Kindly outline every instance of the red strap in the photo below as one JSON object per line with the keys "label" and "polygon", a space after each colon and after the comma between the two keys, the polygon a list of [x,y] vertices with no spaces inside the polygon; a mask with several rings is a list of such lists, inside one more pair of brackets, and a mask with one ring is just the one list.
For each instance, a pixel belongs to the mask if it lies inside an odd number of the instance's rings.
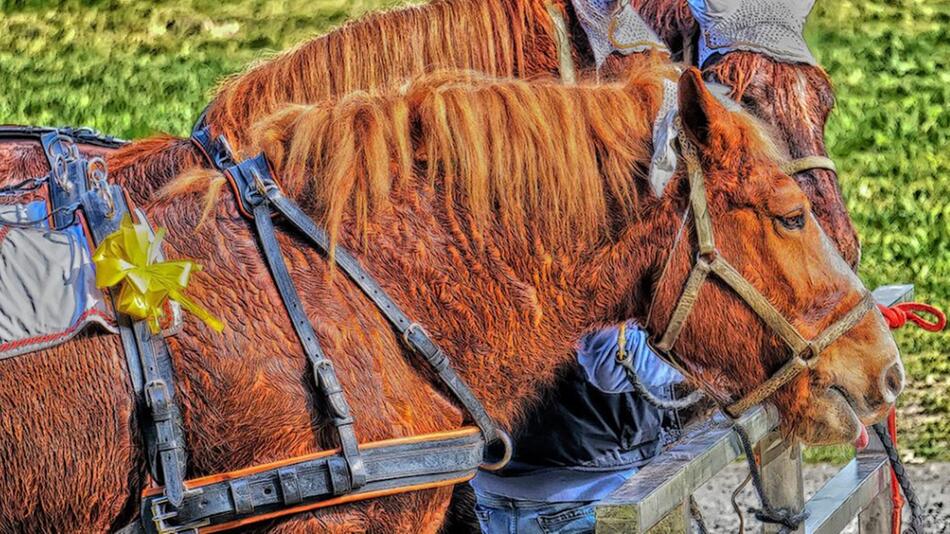
{"label": "red strap", "polygon": [[[935,307],[927,304],[912,302],[897,304],[889,307],[881,305],[877,305],[891,329],[896,329],[901,327],[909,321],[913,322],[923,329],[930,332],[940,332],[946,327],[947,321],[946,315],[942,311]],[[920,312],[925,313],[935,318],[935,321],[929,322],[916,312]]]}
{"label": "red strap", "polygon": [[[902,518],[902,510],[905,503],[901,491],[896,475],[891,468],[891,484],[892,512],[892,534],[901,534]],[[897,445],[896,408],[892,407],[888,414],[887,421],[888,431],[896,448]]]}
{"label": "red strap", "polygon": [[[890,307],[882,305],[877,305],[891,329],[897,329],[906,324],[908,320],[916,324],[923,329],[930,332],[940,332],[946,327],[947,319],[945,313],[933,306],[920,303],[901,303]],[[892,512],[892,534],[900,534],[902,523],[902,509],[904,505],[904,500],[895,473],[891,470],[891,496],[893,505]],[[888,414],[887,421],[888,430],[895,447],[897,444],[896,409],[892,407]],[[935,318],[935,322],[929,322],[915,312],[922,312],[930,315]]]}

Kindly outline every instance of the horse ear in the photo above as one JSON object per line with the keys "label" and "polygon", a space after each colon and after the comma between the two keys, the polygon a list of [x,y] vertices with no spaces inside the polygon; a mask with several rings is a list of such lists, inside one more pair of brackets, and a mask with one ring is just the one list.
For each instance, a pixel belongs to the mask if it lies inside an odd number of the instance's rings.
{"label": "horse ear", "polygon": [[679,80],[679,110],[683,128],[692,141],[702,148],[708,149],[728,118],[728,111],[718,99],[707,88],[698,69],[691,67],[682,74]]}

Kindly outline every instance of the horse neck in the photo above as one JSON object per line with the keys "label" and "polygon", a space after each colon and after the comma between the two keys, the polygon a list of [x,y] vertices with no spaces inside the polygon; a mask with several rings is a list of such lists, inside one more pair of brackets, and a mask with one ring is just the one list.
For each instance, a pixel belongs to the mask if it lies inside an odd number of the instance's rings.
{"label": "horse neck", "polygon": [[[547,0],[510,0],[486,2],[482,0],[440,0],[427,5],[368,15],[250,70],[226,83],[209,106],[207,120],[217,133],[224,133],[238,150],[246,144],[249,126],[286,103],[311,103],[361,90],[372,90],[403,81],[436,69],[470,70],[498,77],[525,78],[558,74],[558,58],[552,23],[546,9]],[[553,0],[570,15],[569,0]],[[386,46],[378,42],[382,34]],[[572,32],[578,25],[571,21]]]}
{"label": "horse neck", "polygon": [[408,314],[425,326],[452,358],[457,369],[491,413],[502,424],[511,429],[555,381],[559,371],[575,360],[576,343],[589,331],[633,317],[631,302],[646,298],[642,289],[650,278],[656,258],[672,238],[672,232],[663,229],[674,225],[658,219],[636,221],[617,242],[548,251],[536,241],[527,243],[502,229],[483,235],[471,235],[465,225],[441,221],[442,215],[424,204],[417,209],[399,210],[371,232],[370,245],[358,253],[369,271],[376,274],[385,288],[405,307]]}

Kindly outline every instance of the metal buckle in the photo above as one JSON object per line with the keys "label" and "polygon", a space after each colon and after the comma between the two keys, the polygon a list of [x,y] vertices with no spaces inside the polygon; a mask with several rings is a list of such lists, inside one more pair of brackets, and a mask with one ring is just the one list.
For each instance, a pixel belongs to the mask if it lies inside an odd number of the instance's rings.
{"label": "metal buckle", "polygon": [[210,525],[210,519],[205,519],[181,525],[168,524],[168,520],[176,518],[179,514],[176,510],[168,508],[169,501],[165,495],[152,500],[151,505],[151,518],[157,534],[197,534],[199,528]]}
{"label": "metal buckle", "polygon": [[227,139],[224,135],[220,135],[213,141],[217,145],[213,147],[214,153],[212,156],[218,169],[225,169],[235,164],[233,157],[234,153]]}
{"label": "metal buckle", "polygon": [[513,453],[513,445],[512,440],[509,434],[499,427],[495,427],[495,439],[491,440],[486,443],[486,446],[497,441],[501,442],[504,448],[502,458],[495,462],[488,464],[483,463],[480,468],[491,472],[498,471],[506,466],[511,460]]}
{"label": "metal buckle", "polygon": [[260,173],[256,166],[252,166],[250,170],[254,185],[258,194],[265,199],[267,198],[267,187],[264,182],[263,178]]}
{"label": "metal buckle", "polygon": [[409,338],[413,330],[417,329],[421,332],[427,337],[430,337],[428,333],[423,326],[416,322],[412,322],[406,329],[403,333],[402,338],[406,346],[414,349],[415,351],[415,346],[410,342]]}

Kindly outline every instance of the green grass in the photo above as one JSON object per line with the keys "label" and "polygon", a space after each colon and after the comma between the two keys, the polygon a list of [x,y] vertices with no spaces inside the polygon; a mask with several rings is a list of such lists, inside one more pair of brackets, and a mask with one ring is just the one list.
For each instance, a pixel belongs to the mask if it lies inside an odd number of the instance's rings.
{"label": "green grass", "polygon": [[[366,10],[397,5],[398,0],[166,1],[95,0],[55,2],[31,0],[0,0],[0,123],[89,125],[119,136],[134,138],[161,131],[185,135],[218,80],[253,62],[324,31]],[[950,308],[950,64],[950,4],[947,0],[823,1],[813,16],[808,29],[809,42],[835,82],[839,103],[826,131],[829,147],[841,170],[842,187],[865,246],[861,274],[870,286],[899,282],[915,283],[919,298]],[[950,359],[948,355],[949,334],[932,335],[908,328],[898,334],[910,380],[900,404],[902,441],[908,454],[916,458],[950,460]],[[809,449],[807,456],[813,460],[843,460],[849,453],[846,447]]]}

